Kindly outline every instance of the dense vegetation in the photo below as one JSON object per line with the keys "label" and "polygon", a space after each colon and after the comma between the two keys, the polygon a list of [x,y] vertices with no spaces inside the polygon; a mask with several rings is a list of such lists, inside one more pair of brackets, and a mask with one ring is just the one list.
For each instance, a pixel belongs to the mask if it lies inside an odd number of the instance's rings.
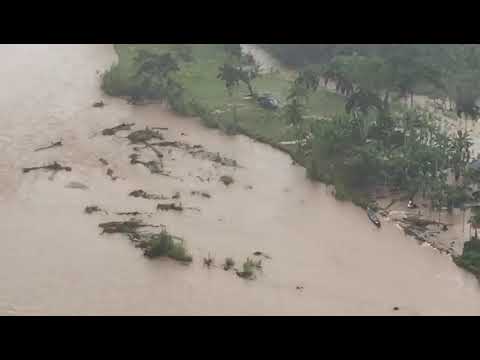
{"label": "dense vegetation", "polygon": [[[335,185],[337,199],[350,199],[364,207],[371,205],[370,190],[380,187],[399,190],[409,197],[419,195],[428,200],[434,209],[461,207],[470,199],[480,176],[470,169],[472,140],[468,131],[467,120],[479,118],[479,109],[475,102],[480,96],[480,50],[478,46],[456,45],[264,45],[286,63],[300,67],[294,80],[281,73],[262,74],[251,56],[243,54],[239,45],[227,45],[116,45],[120,62],[104,75],[103,88],[109,95],[128,96],[133,103],[146,100],[164,101],[181,114],[199,116],[207,126],[218,127],[231,134],[240,132],[288,151],[296,161],[306,166],[308,177]],[[430,112],[414,107],[413,95],[425,91],[441,105],[444,115],[464,119],[464,129],[452,133],[443,129],[445,120]],[[265,91],[280,99],[280,108],[265,108],[259,101]],[[330,83],[334,84],[335,91],[324,88]],[[288,146],[283,141],[292,141]]]}

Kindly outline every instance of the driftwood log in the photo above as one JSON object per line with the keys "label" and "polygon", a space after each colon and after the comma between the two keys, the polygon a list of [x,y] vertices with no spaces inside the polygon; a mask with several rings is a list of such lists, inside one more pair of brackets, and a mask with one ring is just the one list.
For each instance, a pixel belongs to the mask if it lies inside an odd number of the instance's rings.
{"label": "driftwood log", "polygon": [[36,170],[45,170],[57,172],[58,171],[65,171],[69,172],[73,169],[72,168],[67,166],[63,166],[56,162],[52,163],[54,164],[50,164],[45,166],[31,167],[27,168],[23,168],[23,172],[26,173]]}
{"label": "driftwood log", "polygon": [[62,146],[63,144],[61,140],[60,141],[54,142],[50,145],[41,147],[34,150],[35,152],[48,149],[55,147]]}

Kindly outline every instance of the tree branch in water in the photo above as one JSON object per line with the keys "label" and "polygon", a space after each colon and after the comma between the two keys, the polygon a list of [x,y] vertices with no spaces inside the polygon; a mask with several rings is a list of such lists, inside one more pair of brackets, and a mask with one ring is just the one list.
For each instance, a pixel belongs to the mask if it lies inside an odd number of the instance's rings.
{"label": "tree branch in water", "polygon": [[45,170],[53,171],[55,172],[63,170],[66,171],[70,172],[72,170],[71,167],[65,166],[61,166],[59,163],[55,162],[54,163],[49,165],[43,166],[33,167],[27,168],[23,168],[23,173],[27,173],[31,171],[44,169]]}
{"label": "tree branch in water", "polygon": [[48,149],[55,147],[62,146],[63,144],[61,140],[60,141],[54,142],[50,145],[38,148],[34,150],[35,152]]}

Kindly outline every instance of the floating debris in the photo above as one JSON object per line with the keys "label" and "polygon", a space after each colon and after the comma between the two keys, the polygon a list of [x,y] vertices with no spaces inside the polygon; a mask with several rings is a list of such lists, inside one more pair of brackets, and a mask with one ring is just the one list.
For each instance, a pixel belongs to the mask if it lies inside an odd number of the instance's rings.
{"label": "floating debris", "polygon": [[84,184],[79,182],[71,181],[73,182],[70,182],[64,187],[68,188],[75,189],[87,190],[88,188],[89,187]]}
{"label": "floating debris", "polygon": [[133,212],[117,212],[114,214],[119,215],[123,215],[121,216],[125,215],[136,216],[144,214],[152,214],[150,213],[144,213],[136,211],[131,211]]}
{"label": "floating debris", "polygon": [[107,222],[99,224],[99,227],[103,229],[102,233],[110,233],[108,234],[117,233],[121,233],[130,234],[137,233],[138,229],[142,227],[162,227],[155,225],[145,224],[141,221],[132,219],[127,221],[115,221]]}
{"label": "floating debris", "polygon": [[180,192],[175,192],[175,193],[172,197],[172,199],[179,199],[181,195],[180,196]]}
{"label": "floating debris", "polygon": [[133,164],[140,164],[144,166],[148,169],[149,169],[152,174],[162,174],[168,176],[168,174],[163,173],[161,169],[161,164],[155,161],[150,161],[146,162],[139,160],[138,159],[139,155],[137,154],[131,154],[130,157],[130,163]]}
{"label": "floating debris", "polygon": [[203,261],[203,265],[207,267],[208,268],[212,267],[213,265],[214,267],[214,258],[211,257],[210,253],[209,253],[207,258],[204,258]]}
{"label": "floating debris", "polygon": [[220,181],[224,183],[224,185],[228,186],[232,184],[233,182],[234,184],[234,180],[231,176],[225,175],[224,175],[220,177]]}
{"label": "floating debris", "polygon": [[160,195],[150,194],[141,189],[137,189],[139,190],[135,190],[129,193],[129,197],[130,196],[137,198],[142,198],[152,200],[167,200],[168,198],[162,195]]}
{"label": "floating debris", "polygon": [[236,274],[240,277],[249,280],[253,280],[256,278],[254,269],[258,268],[258,264],[250,259],[251,258],[247,258],[247,259],[243,264],[243,271],[240,271],[236,270]]}
{"label": "floating debris", "polygon": [[96,108],[100,108],[105,106],[105,103],[103,101],[99,101],[94,103],[93,104],[92,106]]}
{"label": "floating debris", "polygon": [[110,177],[112,181],[114,181],[118,179],[118,177],[113,175],[114,173],[112,169],[110,168],[108,168],[106,174],[106,175]]}
{"label": "floating debris", "polygon": [[102,209],[95,205],[91,206],[87,206],[84,211],[86,212],[84,213],[91,214],[95,212],[99,212],[103,210]]}
{"label": "floating debris", "polygon": [[[139,241],[144,241],[144,256],[152,258],[165,256],[183,263],[189,263],[193,261],[192,256],[188,254],[184,246],[184,242],[182,238],[176,237],[168,233],[165,228],[158,234],[143,234],[139,236]],[[175,242],[175,239],[180,240],[179,242]]]}
{"label": "floating debris", "polygon": [[169,203],[163,204],[161,203],[157,205],[157,210],[166,211],[172,210],[173,211],[183,211],[184,209],[181,204],[178,205],[174,203]]}
{"label": "floating debris", "polygon": [[211,198],[211,195],[209,193],[205,192],[195,191],[191,191],[191,195],[196,195],[201,196],[205,198]]}
{"label": "floating debris", "polygon": [[62,170],[65,171],[69,172],[73,169],[72,168],[67,166],[63,166],[56,162],[53,162],[55,163],[49,165],[43,166],[33,167],[27,168],[23,168],[23,173],[27,173],[31,171],[38,170],[42,170],[40,169],[57,172]]}
{"label": "floating debris", "polygon": [[228,271],[234,267],[235,263],[235,261],[233,260],[234,259],[229,257],[225,259],[225,264],[224,262],[223,269],[226,271]]}
{"label": "floating debris", "polygon": [[131,144],[137,144],[144,143],[150,140],[155,139],[163,140],[164,138],[162,134],[156,131],[153,131],[147,127],[143,130],[138,130],[131,133],[126,137],[129,139]]}
{"label": "floating debris", "polygon": [[252,254],[255,256],[262,256],[267,259],[271,260],[271,257],[268,255],[260,251],[256,251]]}
{"label": "floating debris", "polygon": [[[221,156],[218,152],[216,153],[210,152],[205,150],[202,145],[191,145],[187,143],[178,141],[161,141],[159,142],[151,143],[148,145],[155,146],[166,147],[168,146],[178,148],[188,152],[190,155],[215,162],[225,166],[235,167],[239,167],[236,160]],[[145,130],[139,130],[140,132],[138,138],[134,143],[139,143],[150,140],[152,137],[150,129],[148,133],[144,134]],[[161,136],[161,134],[157,134]]]}
{"label": "floating debris", "polygon": [[111,128],[109,128],[102,130],[102,135],[107,136],[111,136],[116,134],[117,132],[122,131],[130,131],[131,129],[135,124],[133,123],[123,123],[121,124]]}
{"label": "floating debris", "polygon": [[159,159],[163,159],[163,154],[157,149],[152,145],[148,143],[145,141],[144,143],[146,147],[150,148],[157,156]]}
{"label": "floating debris", "polygon": [[51,145],[46,146],[38,148],[34,150],[35,152],[48,149],[55,147],[58,147],[63,145],[62,141],[61,140],[56,142],[51,143]]}
{"label": "floating debris", "polygon": [[106,166],[109,165],[108,161],[102,158],[97,159],[104,165]]}

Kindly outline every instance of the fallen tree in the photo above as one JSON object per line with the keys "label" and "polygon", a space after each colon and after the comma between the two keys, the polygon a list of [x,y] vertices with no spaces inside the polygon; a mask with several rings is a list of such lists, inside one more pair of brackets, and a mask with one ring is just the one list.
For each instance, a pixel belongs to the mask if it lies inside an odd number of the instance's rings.
{"label": "fallen tree", "polygon": [[56,147],[62,146],[63,144],[61,140],[56,142],[51,143],[51,145],[41,147],[34,150],[35,152],[44,150]]}
{"label": "fallen tree", "polygon": [[116,134],[117,132],[122,131],[130,131],[131,129],[135,124],[133,123],[122,123],[122,124],[109,128],[102,130],[102,135],[107,136],[111,136]]}
{"label": "fallen tree", "polygon": [[137,189],[139,190],[135,190],[129,193],[129,196],[137,198],[142,198],[152,200],[165,200],[169,199],[163,195],[150,194],[141,189]]}
{"label": "fallen tree", "polygon": [[152,130],[147,127],[143,130],[138,130],[131,133],[127,136],[131,144],[137,144],[144,143],[153,139],[163,140],[164,138],[162,134],[157,131]]}
{"label": "fallen tree", "polygon": [[99,227],[103,229],[101,234],[106,233],[112,234],[114,233],[133,234],[137,233],[140,228],[145,227],[162,227],[157,225],[145,224],[139,220],[132,219],[127,221],[115,221],[107,222],[99,224]]}
{"label": "fallen tree", "polygon": [[40,170],[46,170],[56,172],[61,171],[65,171],[69,172],[73,169],[70,167],[61,165],[55,161],[53,164],[51,164],[44,166],[31,167],[27,168],[23,168],[23,173],[27,173],[31,171]]}

